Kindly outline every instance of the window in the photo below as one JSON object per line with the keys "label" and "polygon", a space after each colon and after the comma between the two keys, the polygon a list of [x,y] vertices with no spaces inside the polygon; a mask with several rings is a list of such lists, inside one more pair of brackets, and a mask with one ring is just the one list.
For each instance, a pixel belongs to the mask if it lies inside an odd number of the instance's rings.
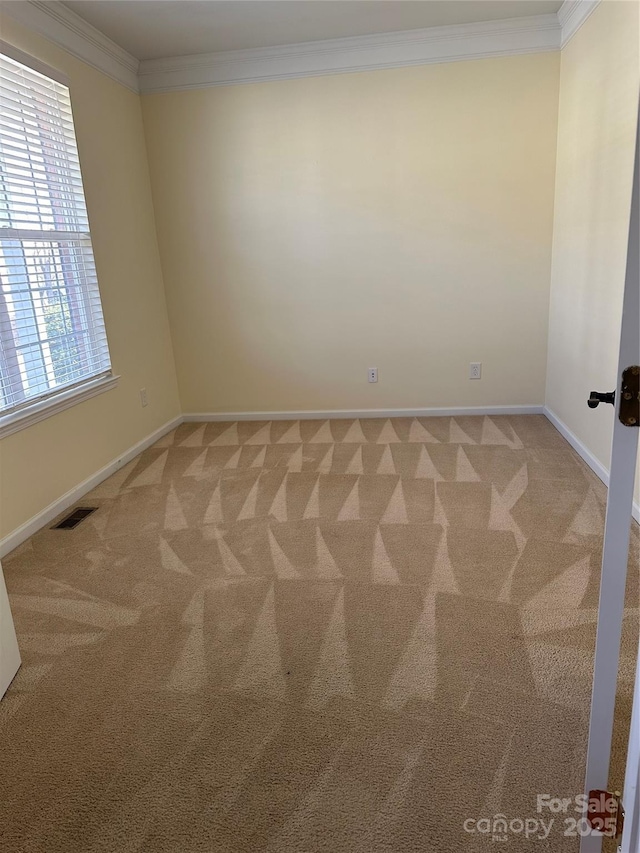
{"label": "window", "polygon": [[99,294],[68,89],[61,80],[52,78],[6,54],[4,45],[0,49],[0,424],[15,417],[61,395],[69,400],[69,392],[110,376],[110,360]]}

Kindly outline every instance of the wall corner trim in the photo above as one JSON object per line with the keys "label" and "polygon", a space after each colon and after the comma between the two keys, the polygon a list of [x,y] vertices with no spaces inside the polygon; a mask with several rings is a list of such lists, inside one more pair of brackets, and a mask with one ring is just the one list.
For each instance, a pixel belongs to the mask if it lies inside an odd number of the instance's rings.
{"label": "wall corner trim", "polygon": [[19,3],[14,1],[2,4],[2,15],[12,18],[29,29],[50,40],[73,56],[98,70],[135,93],[139,93],[138,76],[139,61],[101,32],[57,0],[23,0]]}
{"label": "wall corner trim", "polygon": [[[572,447],[604,484],[608,487],[609,481],[609,471],[595,456],[586,446],[551,409],[545,406],[543,413],[555,428]],[[632,512],[633,518],[640,524],[640,504],[634,501]]]}
{"label": "wall corner trim", "polygon": [[125,451],[115,459],[64,494],[0,541],[0,559],[13,550],[44,526],[75,503],[86,494],[137,456],[173,429],[180,425],[183,420],[181,416],[177,416]]}
{"label": "wall corner trim", "polygon": [[601,2],[601,0],[564,0],[562,5],[557,14],[558,19],[561,29],[561,48],[566,45]]}

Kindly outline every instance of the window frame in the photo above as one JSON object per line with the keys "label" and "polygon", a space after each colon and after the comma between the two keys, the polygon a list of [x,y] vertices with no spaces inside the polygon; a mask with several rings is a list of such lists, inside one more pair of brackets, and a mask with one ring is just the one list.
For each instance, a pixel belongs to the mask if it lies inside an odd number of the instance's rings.
{"label": "window frame", "polygon": [[[6,414],[0,413],[0,439],[26,428],[93,397],[116,387],[121,376],[115,375],[112,363],[109,370],[81,380],[74,384],[65,386],[58,391],[54,390],[35,397],[30,401]],[[69,91],[69,96],[72,101],[70,80],[65,74],[14,46],[0,39],[0,54],[12,59],[66,87]]]}

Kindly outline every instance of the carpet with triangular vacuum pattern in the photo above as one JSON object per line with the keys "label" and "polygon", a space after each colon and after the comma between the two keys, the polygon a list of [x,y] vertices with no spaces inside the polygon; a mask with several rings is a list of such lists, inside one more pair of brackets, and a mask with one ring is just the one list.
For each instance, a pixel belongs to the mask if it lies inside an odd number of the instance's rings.
{"label": "carpet with triangular vacuum pattern", "polygon": [[[43,529],[2,561],[24,664],[0,706],[0,848],[13,853],[245,853],[451,853],[494,848],[491,837],[465,830],[464,821],[502,813],[512,818],[536,817],[536,793],[575,797],[582,788],[606,489],[543,416],[499,416],[182,424],[84,497],[80,504],[99,508],[73,531]],[[613,778],[620,784],[637,643],[639,535],[634,525],[620,675]],[[545,841],[510,836],[508,850],[577,851],[577,838],[563,837],[560,821]]]}

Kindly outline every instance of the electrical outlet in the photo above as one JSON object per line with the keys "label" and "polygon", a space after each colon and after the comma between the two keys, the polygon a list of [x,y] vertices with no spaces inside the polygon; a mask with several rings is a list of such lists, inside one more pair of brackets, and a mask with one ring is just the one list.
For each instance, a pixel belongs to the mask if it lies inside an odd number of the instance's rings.
{"label": "electrical outlet", "polygon": [[374,367],[368,369],[368,383],[377,383],[378,379],[378,369]]}
{"label": "electrical outlet", "polygon": [[469,379],[477,379],[477,380],[481,379],[482,367],[482,363],[470,363],[469,372]]}
{"label": "electrical outlet", "polygon": [[139,393],[140,395],[141,406],[144,407],[148,406],[147,392],[146,388],[142,388]]}

